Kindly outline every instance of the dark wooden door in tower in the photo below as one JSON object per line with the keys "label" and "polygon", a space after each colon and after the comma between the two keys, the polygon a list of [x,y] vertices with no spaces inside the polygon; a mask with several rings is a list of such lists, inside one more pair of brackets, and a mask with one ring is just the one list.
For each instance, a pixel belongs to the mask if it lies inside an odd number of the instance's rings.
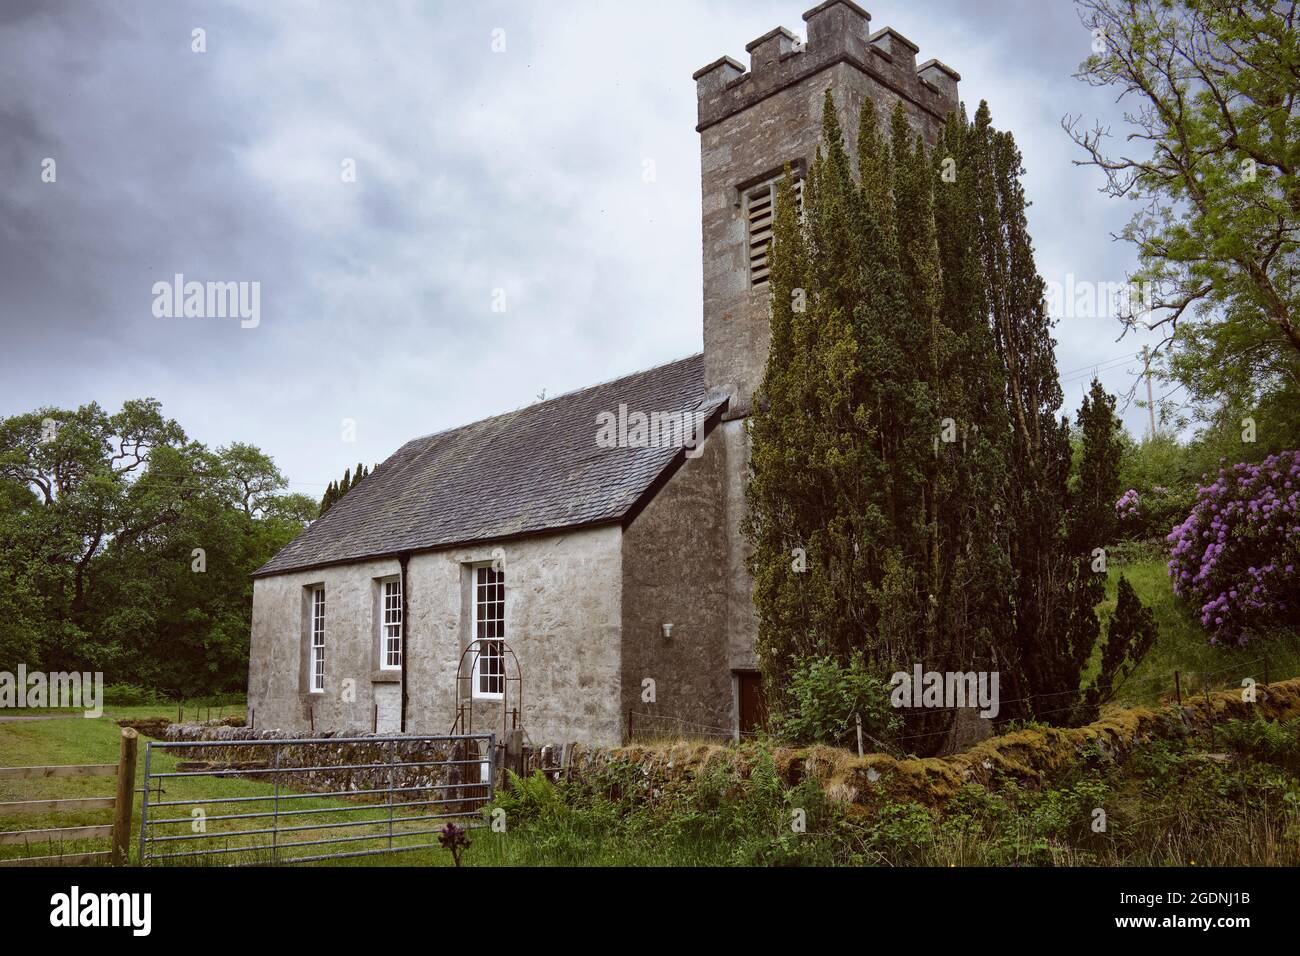
{"label": "dark wooden door in tower", "polygon": [[766,729],[768,717],[766,703],[763,694],[761,675],[757,672],[741,672],[737,675],[739,682],[739,707],[740,729],[743,734]]}

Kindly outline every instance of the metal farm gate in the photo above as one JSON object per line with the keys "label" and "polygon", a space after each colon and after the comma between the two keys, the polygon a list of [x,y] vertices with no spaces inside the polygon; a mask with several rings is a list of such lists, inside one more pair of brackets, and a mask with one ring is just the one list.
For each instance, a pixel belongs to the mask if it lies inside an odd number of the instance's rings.
{"label": "metal farm gate", "polygon": [[215,741],[150,741],[146,749],[139,843],[139,864],[276,865],[404,852],[435,847],[446,823],[467,827],[483,826],[483,808],[493,800],[497,745],[494,733],[435,736],[387,736]]}

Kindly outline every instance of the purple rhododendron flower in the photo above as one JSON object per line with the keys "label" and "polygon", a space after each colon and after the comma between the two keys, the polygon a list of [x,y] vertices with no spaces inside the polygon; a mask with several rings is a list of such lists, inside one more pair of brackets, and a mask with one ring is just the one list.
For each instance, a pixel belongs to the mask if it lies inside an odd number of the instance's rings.
{"label": "purple rhododendron flower", "polygon": [[[1175,593],[1199,607],[1202,624],[1211,630],[1211,643],[1243,643],[1267,627],[1300,623],[1294,600],[1300,589],[1296,558],[1300,556],[1300,493],[1283,494],[1293,486],[1289,478],[1300,475],[1300,451],[1292,450],[1275,455],[1254,466],[1243,463],[1222,467],[1214,483],[1197,488],[1197,499],[1189,515],[1165,538],[1170,546],[1169,572]],[[1138,495],[1130,490],[1116,504],[1117,515],[1136,514]]]}
{"label": "purple rhododendron flower", "polygon": [[1139,494],[1135,489],[1128,489],[1115,503],[1116,516],[1122,521],[1137,518],[1139,514],[1140,499]]}

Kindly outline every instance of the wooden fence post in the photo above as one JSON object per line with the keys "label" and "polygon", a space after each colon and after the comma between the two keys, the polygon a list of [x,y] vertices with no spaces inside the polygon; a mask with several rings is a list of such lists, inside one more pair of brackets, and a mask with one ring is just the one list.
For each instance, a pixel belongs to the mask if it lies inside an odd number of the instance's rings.
{"label": "wooden fence post", "polygon": [[513,729],[505,732],[505,743],[506,751],[504,765],[513,770],[521,777],[525,776],[525,766],[523,730]]}
{"label": "wooden fence post", "polygon": [[134,788],[138,735],[134,728],[122,728],[121,735],[112,841],[112,861],[115,866],[128,865],[134,802]]}
{"label": "wooden fence post", "polygon": [[1207,721],[1211,742],[1211,750],[1217,749],[1217,744],[1214,725],[1213,710],[1207,682],[1204,686],[1204,694],[1206,706],[1206,711]]}

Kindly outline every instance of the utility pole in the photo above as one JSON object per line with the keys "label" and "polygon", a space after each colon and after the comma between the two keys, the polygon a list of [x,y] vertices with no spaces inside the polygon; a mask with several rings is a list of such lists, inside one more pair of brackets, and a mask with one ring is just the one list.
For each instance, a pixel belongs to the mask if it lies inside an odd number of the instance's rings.
{"label": "utility pole", "polygon": [[1144,374],[1146,378],[1151,439],[1154,440],[1156,436],[1156,422],[1154,410],[1154,403],[1152,382],[1150,368],[1150,353],[1148,348],[1144,346],[1142,353],[1144,364]]}

